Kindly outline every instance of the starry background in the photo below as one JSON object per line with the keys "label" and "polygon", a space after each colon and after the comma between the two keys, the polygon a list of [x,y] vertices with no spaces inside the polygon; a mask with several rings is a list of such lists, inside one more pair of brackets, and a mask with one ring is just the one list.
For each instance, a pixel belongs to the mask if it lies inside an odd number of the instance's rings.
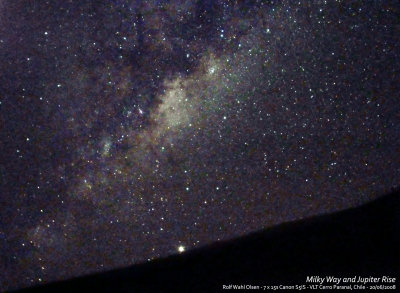
{"label": "starry background", "polygon": [[0,0],[0,290],[18,288],[139,263],[187,250],[217,241],[229,239],[276,224],[359,205],[397,187],[400,179],[400,87],[399,70],[400,18],[398,1],[200,1],[178,0],[174,1]]}

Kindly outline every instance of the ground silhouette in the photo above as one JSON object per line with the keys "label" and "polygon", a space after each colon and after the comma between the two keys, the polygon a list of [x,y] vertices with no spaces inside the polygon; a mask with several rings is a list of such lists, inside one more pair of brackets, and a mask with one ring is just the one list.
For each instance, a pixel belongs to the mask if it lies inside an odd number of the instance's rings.
{"label": "ground silhouette", "polygon": [[380,277],[384,276],[399,277],[400,267],[399,249],[400,245],[400,191],[394,192],[362,206],[331,214],[279,225],[232,241],[217,243],[186,253],[127,268],[21,290],[20,292],[212,292],[221,291],[223,285],[236,284],[260,285],[274,285],[306,284],[307,276],[325,276],[329,275],[341,277],[368,276]]}

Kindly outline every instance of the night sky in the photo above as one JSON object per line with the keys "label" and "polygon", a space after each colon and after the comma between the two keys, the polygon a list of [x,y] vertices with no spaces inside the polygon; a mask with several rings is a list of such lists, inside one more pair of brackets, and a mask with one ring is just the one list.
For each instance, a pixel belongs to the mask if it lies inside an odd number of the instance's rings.
{"label": "night sky", "polygon": [[280,223],[356,206],[378,197],[400,185],[400,5],[398,1],[217,1],[52,0],[0,0],[0,290],[18,288],[139,263],[177,253],[217,241],[230,239]]}

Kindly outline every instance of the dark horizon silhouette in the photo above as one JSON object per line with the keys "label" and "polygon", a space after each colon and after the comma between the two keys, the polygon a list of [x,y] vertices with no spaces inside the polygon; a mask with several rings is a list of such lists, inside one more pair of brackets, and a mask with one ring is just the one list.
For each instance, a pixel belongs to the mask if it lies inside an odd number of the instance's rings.
{"label": "dark horizon silhouette", "polygon": [[305,282],[308,276],[363,277],[384,277],[389,278],[398,277],[400,270],[400,260],[398,250],[400,246],[400,191],[396,191],[361,206],[330,214],[313,217],[301,220],[282,224],[229,241],[214,243],[210,245],[184,253],[125,268],[24,289],[16,292],[169,292],[213,292],[223,290],[223,285],[242,284],[257,286],[286,285],[311,285]]}

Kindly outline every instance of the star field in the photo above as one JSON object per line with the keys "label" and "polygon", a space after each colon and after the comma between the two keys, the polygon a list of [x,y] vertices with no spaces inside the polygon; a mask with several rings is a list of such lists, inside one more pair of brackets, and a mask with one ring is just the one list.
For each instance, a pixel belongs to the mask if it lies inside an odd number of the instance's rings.
{"label": "star field", "polygon": [[351,1],[142,1],[124,0],[102,1],[4,1],[0,1],[0,264],[0,290],[13,289],[139,263],[189,250],[212,242],[229,239],[284,222],[357,206],[399,186],[400,160],[399,4],[395,1],[363,2]]}

